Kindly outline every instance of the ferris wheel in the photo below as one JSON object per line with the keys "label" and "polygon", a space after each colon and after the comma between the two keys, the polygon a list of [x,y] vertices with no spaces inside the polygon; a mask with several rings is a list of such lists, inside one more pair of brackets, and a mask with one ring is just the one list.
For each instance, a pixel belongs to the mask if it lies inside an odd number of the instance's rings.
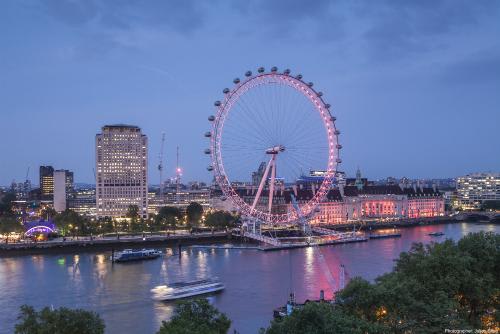
{"label": "ferris wheel", "polygon": [[[206,168],[212,172],[224,195],[243,216],[257,219],[265,223],[292,223],[298,220],[300,215],[310,217],[331,188],[337,166],[341,161],[339,154],[341,146],[338,142],[339,131],[334,124],[336,119],[330,112],[330,105],[325,102],[322,93],[313,89],[313,83],[304,81],[301,74],[294,75],[287,69],[281,72],[274,66],[268,72],[261,66],[255,74],[247,70],[244,79],[235,78],[233,88],[223,88],[224,99],[214,102],[216,112],[207,119],[212,123],[212,129],[204,134],[210,141],[210,146],[205,151],[211,158],[211,164]],[[318,183],[306,192],[297,181],[308,177],[311,171],[319,171],[322,177]],[[290,197],[300,202],[300,212],[289,208]]]}

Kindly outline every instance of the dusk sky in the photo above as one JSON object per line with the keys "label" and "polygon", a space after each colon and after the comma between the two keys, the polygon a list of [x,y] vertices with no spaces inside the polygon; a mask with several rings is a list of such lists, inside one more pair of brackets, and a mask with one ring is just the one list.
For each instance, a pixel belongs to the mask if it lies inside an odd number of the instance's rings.
{"label": "dusk sky", "polygon": [[95,136],[103,125],[121,123],[138,125],[149,138],[150,183],[158,183],[157,163],[162,131],[166,133],[165,176],[174,175],[176,145],[180,147],[185,180],[212,180],[205,168],[209,161],[202,151],[208,145],[202,134],[209,129],[208,115],[213,114],[213,101],[223,98],[222,89],[231,85],[233,79],[260,66],[290,68],[293,74],[302,73],[306,81],[313,81],[331,105],[341,133],[339,142],[343,145],[341,169],[353,176],[358,165],[368,178],[397,177],[453,177],[473,171],[500,171],[500,1],[439,1],[299,1],[295,0],[221,1],[193,1],[7,0],[0,3],[0,124],[1,138],[0,185],[8,185],[13,180],[22,181],[29,166],[31,180],[38,184],[38,166],[45,164],[75,171],[75,182],[94,182]]}

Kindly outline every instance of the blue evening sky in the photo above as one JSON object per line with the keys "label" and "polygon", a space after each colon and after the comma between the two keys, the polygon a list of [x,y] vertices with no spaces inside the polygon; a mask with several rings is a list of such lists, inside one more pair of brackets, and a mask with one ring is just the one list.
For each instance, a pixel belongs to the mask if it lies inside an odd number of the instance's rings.
{"label": "blue evening sky", "polygon": [[166,176],[174,174],[176,145],[180,147],[185,180],[211,180],[205,167],[209,163],[202,150],[208,145],[202,135],[210,127],[206,117],[213,113],[213,101],[222,98],[222,89],[247,70],[255,70],[258,66],[288,68],[314,83],[332,106],[341,134],[343,169],[352,176],[358,165],[367,177],[451,177],[474,171],[499,171],[500,162],[500,1],[475,0],[369,1],[281,0],[201,1],[185,0],[115,1],[93,0],[5,0],[0,3],[0,185],[24,179],[27,167],[31,166],[30,177],[37,184],[39,164],[74,170],[76,182],[93,182],[94,139],[102,124],[123,123],[138,125],[150,139],[150,183],[158,183],[157,160],[162,132],[166,133]]}

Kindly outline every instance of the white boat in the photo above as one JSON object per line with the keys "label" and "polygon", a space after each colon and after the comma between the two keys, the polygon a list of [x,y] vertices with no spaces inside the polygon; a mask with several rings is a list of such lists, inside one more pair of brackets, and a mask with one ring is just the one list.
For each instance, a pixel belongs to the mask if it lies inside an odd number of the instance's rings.
{"label": "white boat", "polygon": [[153,299],[160,301],[170,301],[178,299],[191,297],[205,294],[214,293],[223,290],[225,287],[219,280],[215,279],[205,279],[201,280],[173,283],[172,284],[156,286],[155,288],[151,289],[153,295]]}
{"label": "white boat", "polygon": [[111,257],[112,261],[119,262],[123,262],[139,260],[148,259],[153,259],[158,257],[162,255],[161,251],[154,249],[148,249],[136,250],[130,249],[126,249],[120,252],[117,252]]}

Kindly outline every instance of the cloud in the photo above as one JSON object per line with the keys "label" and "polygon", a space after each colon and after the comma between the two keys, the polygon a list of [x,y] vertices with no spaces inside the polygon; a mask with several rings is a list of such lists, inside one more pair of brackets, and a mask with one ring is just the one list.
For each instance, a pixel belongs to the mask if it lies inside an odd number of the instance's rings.
{"label": "cloud", "polygon": [[240,1],[154,0],[144,1],[126,0],[118,1],[96,0],[42,0],[44,10],[52,17],[65,24],[90,30],[94,34],[116,35],[115,44],[120,45],[126,38],[122,35],[138,31],[154,31],[161,34],[173,32],[185,37],[192,35],[205,28],[222,27],[216,23],[224,22],[235,39],[243,29],[259,38],[278,41],[292,41],[302,43],[320,43],[326,46],[348,45],[357,51],[361,50],[369,61],[379,61],[401,59],[424,53],[446,46],[442,41],[451,34],[460,34],[466,29],[480,24],[484,19],[499,16],[500,1],[490,0],[378,0],[333,0],[268,0]]}
{"label": "cloud", "polygon": [[373,58],[386,58],[390,60],[400,57],[426,52],[441,46],[440,38],[449,34],[460,33],[468,27],[472,27],[480,23],[485,18],[499,14],[500,2],[496,1],[435,0],[410,1],[406,0],[386,0],[374,2],[360,1],[356,3],[356,10],[359,18],[365,22],[367,28],[363,36],[368,50]]}
{"label": "cloud", "polygon": [[442,78],[446,83],[461,84],[486,84],[494,82],[500,82],[500,50],[488,50],[472,54],[452,64],[447,66],[442,74]]}
{"label": "cloud", "polygon": [[204,13],[208,3],[194,0],[171,0],[167,1],[153,0],[142,2],[130,0],[115,1],[95,0],[69,0],[65,1],[55,0],[42,0],[42,8],[52,17],[64,23],[75,26],[85,26],[94,25],[102,29],[132,29],[136,27],[165,27],[181,34],[188,34],[202,27],[205,17]]}

